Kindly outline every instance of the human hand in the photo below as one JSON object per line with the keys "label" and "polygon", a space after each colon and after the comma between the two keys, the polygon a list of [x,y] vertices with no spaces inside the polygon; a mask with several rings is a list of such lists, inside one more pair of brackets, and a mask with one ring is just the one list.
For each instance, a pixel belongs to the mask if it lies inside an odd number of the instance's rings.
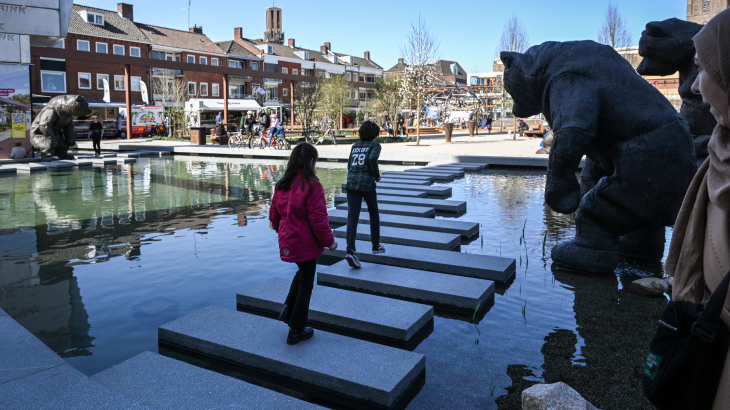
{"label": "human hand", "polygon": [[338,247],[338,243],[336,240],[332,245],[327,248],[331,251],[335,251]]}
{"label": "human hand", "polygon": [[381,176],[379,176],[376,178],[376,182],[380,182],[381,180]]}

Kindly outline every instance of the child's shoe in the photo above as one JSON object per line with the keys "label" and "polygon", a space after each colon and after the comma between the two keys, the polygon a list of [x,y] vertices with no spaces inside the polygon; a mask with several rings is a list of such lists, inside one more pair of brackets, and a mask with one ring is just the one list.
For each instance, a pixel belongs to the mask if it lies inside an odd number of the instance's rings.
{"label": "child's shoe", "polygon": [[347,261],[350,266],[357,269],[361,268],[361,264],[359,260],[359,259],[355,253],[347,253],[346,258]]}
{"label": "child's shoe", "polygon": [[385,253],[385,249],[382,245],[378,245],[378,247],[374,249],[373,249],[372,253],[375,254],[380,254]]}

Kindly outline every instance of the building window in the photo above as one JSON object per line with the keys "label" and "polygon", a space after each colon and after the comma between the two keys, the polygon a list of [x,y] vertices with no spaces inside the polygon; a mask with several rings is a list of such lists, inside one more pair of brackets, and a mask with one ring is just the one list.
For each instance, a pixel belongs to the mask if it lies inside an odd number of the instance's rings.
{"label": "building window", "polygon": [[86,14],[86,17],[87,23],[92,24],[104,26],[104,18],[103,14],[99,14],[90,12],[89,11],[88,11],[81,12]]}
{"label": "building window", "polygon": [[282,74],[288,74],[288,68],[286,67],[282,67],[281,70]]}
{"label": "building window", "polygon": [[256,62],[251,62],[251,70],[253,70],[257,71],[258,69],[258,63]]}
{"label": "building window", "polygon": [[53,48],[65,49],[65,39],[62,39],[60,42],[53,46]]}
{"label": "building window", "polygon": [[218,66],[219,64],[219,59],[217,58],[211,58],[211,65],[214,66]]}
{"label": "building window", "polygon": [[41,70],[41,76],[42,92],[59,93],[66,93],[66,72],[58,72]]}
{"label": "building window", "polygon": [[96,45],[96,52],[99,53],[108,53],[108,45],[105,43],[101,43],[97,42]]}
{"label": "building window", "polygon": [[228,62],[228,66],[232,68],[244,69],[244,62],[235,60],[229,60]]}
{"label": "building window", "polygon": [[288,95],[288,90],[287,88],[283,88],[282,92],[282,96],[287,97]]}
{"label": "building window", "polygon": [[77,50],[80,51],[84,51],[89,52],[90,50],[90,42],[85,40],[77,40]]}
{"label": "building window", "polygon": [[108,83],[109,79],[109,75],[107,74],[98,74],[96,75],[97,85],[97,89],[100,90],[104,90],[104,87],[103,80],[107,80]]}
{"label": "building window", "polygon": [[294,68],[292,70],[292,74],[294,75],[298,75],[299,73],[298,74],[298,69]]}
{"label": "building window", "polygon": [[141,83],[141,77],[137,77],[133,76],[132,78],[131,76],[131,91],[136,92],[140,92],[141,90],[140,81]]}
{"label": "building window", "polygon": [[187,63],[189,63],[194,64],[195,62],[195,56],[193,55],[188,55],[187,58]]}
{"label": "building window", "polygon": [[188,82],[188,95],[195,96],[196,94],[196,83],[194,82]]}
{"label": "building window", "polygon": [[352,73],[348,72],[347,71],[346,76],[347,81],[352,81]]}
{"label": "building window", "polygon": [[219,95],[219,84],[215,83],[214,82],[211,86],[212,96],[214,97],[218,97]]}
{"label": "building window", "polygon": [[274,87],[270,87],[266,88],[266,99],[269,100],[278,100],[278,88],[279,87],[275,86]]}
{"label": "building window", "polygon": [[207,57],[201,56],[199,59],[199,63],[202,65],[207,65]]}
{"label": "building window", "polygon": [[138,47],[130,47],[129,50],[129,55],[133,57],[140,57],[141,55],[140,48]]}
{"label": "building window", "polygon": [[114,86],[116,91],[125,91],[125,76],[121,75],[115,75],[114,78]]}
{"label": "building window", "polygon": [[208,84],[206,83],[200,83],[200,96],[208,96]]}
{"label": "building window", "polygon": [[122,45],[113,44],[113,54],[118,55],[124,55],[124,46]]}
{"label": "building window", "polygon": [[91,89],[91,74],[89,73],[85,73],[79,72],[78,75],[78,85],[79,89]]}

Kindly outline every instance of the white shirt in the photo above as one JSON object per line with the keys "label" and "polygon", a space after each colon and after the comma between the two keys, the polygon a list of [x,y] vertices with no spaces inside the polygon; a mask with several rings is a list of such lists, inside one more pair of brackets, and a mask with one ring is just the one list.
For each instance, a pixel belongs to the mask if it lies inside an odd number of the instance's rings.
{"label": "white shirt", "polygon": [[22,147],[13,147],[11,151],[11,153],[10,157],[13,159],[21,159],[25,158],[26,154],[26,150]]}

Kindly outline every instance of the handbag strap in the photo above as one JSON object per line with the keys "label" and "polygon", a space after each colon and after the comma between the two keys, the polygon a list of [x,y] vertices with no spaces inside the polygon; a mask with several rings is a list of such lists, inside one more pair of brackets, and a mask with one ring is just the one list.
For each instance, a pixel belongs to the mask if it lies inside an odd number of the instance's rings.
{"label": "handbag strap", "polygon": [[692,336],[691,340],[692,344],[697,345],[701,347],[705,347],[713,342],[720,322],[720,318],[727,295],[730,284],[730,272],[729,270],[718,287],[711,296],[708,302],[703,309],[697,320],[692,327]]}

